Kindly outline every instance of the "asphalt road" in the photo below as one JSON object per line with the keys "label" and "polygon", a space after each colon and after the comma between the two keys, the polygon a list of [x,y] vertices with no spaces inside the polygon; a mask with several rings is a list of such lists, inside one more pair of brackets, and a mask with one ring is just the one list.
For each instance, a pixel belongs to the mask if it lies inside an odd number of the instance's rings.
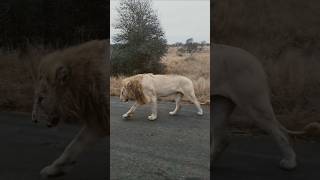
{"label": "asphalt road", "polygon": [[175,116],[171,116],[167,113],[174,108],[174,103],[170,102],[159,102],[158,107],[158,119],[150,122],[147,118],[150,112],[150,105],[145,105],[137,109],[133,117],[128,120],[123,120],[120,116],[128,110],[132,102],[127,103],[119,102],[118,97],[111,97],[111,122],[110,161],[111,166],[110,173],[112,180],[178,180],[182,179],[197,180],[205,180],[209,179],[210,173],[210,152],[209,142],[210,128],[210,120],[209,107],[204,107],[204,116],[197,116],[195,107],[189,104],[183,106],[180,112]]}
{"label": "asphalt road", "polygon": [[[126,112],[132,103],[120,103],[117,98],[111,97],[111,115],[110,168],[111,172],[110,176],[112,180],[178,180],[182,179],[191,180],[209,179],[209,108],[204,106],[205,116],[196,116],[194,105],[184,105],[177,116],[168,116],[168,111],[174,108],[174,104],[169,102],[159,102],[159,118],[155,121],[146,120],[151,107],[147,106],[138,108],[132,120],[121,120],[121,115]],[[216,161],[213,180],[316,180],[320,179],[319,169],[320,165],[320,140],[316,138],[312,141],[294,140],[293,144],[298,156],[299,166],[295,171],[284,171],[278,168],[278,164],[281,157],[279,149],[270,137],[265,135],[253,136],[234,135],[230,145],[219,161]],[[79,127],[63,125],[54,129],[49,129],[42,124],[32,124],[30,114],[12,113],[0,113],[0,138],[1,142],[0,155],[0,180],[40,180],[39,171],[45,166],[59,156],[65,147],[78,131]],[[108,158],[107,140],[104,139],[99,143],[80,157],[74,169],[65,176],[55,179],[59,180],[100,180],[109,179],[106,173]]]}
{"label": "asphalt road", "polygon": [[[50,163],[62,153],[65,147],[73,138],[79,129],[81,127],[63,125],[60,127],[53,129],[48,128],[43,124],[35,124],[31,122],[31,114],[13,113],[0,113],[0,139],[1,143],[0,152],[0,180],[41,180],[39,173],[42,168]],[[64,176],[63,177],[55,178],[55,180],[105,180],[109,176],[106,172],[107,166],[107,139],[102,139],[97,145],[93,147],[80,157],[73,170]]]}
{"label": "asphalt road", "polygon": [[265,135],[253,136],[246,135],[244,136],[234,135],[229,146],[219,160],[215,163],[215,167],[213,171],[214,175],[214,180],[316,180],[320,179],[319,167],[320,167],[320,140],[299,140],[297,139],[293,140],[294,148],[297,154],[298,166],[294,171],[284,171],[279,168],[279,162],[282,157],[279,149],[271,138],[271,137]]}

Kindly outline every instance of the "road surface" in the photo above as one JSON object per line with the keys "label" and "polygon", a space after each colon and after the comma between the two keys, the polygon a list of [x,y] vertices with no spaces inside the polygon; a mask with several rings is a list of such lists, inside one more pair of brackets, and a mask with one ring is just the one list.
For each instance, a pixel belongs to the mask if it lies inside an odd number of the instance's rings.
{"label": "road surface", "polygon": [[320,143],[316,141],[312,141],[294,140],[293,142],[298,158],[298,168],[292,171],[285,171],[280,169],[278,165],[281,158],[280,150],[269,136],[264,135],[254,136],[249,136],[247,135],[243,136],[235,135],[232,139],[229,147],[215,164],[215,169],[213,170],[214,176],[214,180],[316,180],[320,179],[319,166],[320,168]]}
{"label": "road surface", "polygon": [[[110,176],[112,180],[192,180],[209,179],[209,112],[208,107],[204,107],[205,111],[205,116],[197,116],[195,108],[191,105],[184,105],[178,116],[169,116],[168,111],[174,108],[174,104],[169,102],[159,102],[159,119],[154,122],[147,120],[150,106],[139,107],[131,120],[122,120],[120,115],[126,112],[131,103],[120,103],[117,98],[111,97],[111,156],[110,160],[111,166],[111,172]],[[278,169],[278,163],[281,158],[280,151],[271,138],[263,135],[255,136],[247,136],[234,135],[229,147],[216,164],[214,171],[214,180],[316,180],[320,179],[319,169],[320,165],[320,147],[319,138],[312,141],[294,140],[294,146],[300,163],[296,170],[289,172]],[[14,113],[0,113],[0,138],[1,142],[0,155],[0,180],[40,180],[39,171],[43,167],[55,159],[78,131],[79,127],[64,125],[55,129],[48,129],[42,124],[32,124],[30,114]],[[81,156],[75,168],[65,176],[55,179],[59,180],[108,180],[106,172],[108,159],[107,154],[107,141],[104,139],[85,154]]]}
{"label": "road surface", "polygon": [[171,116],[167,113],[174,108],[174,103],[170,102],[159,102],[158,107],[159,111],[158,119],[154,121],[150,121],[146,118],[150,113],[150,105],[145,105],[137,109],[133,117],[129,120],[123,120],[120,116],[128,110],[132,102],[127,103],[119,102],[118,97],[111,97],[111,139],[110,143],[111,149],[110,153],[111,175],[111,180],[184,180],[208,180],[210,175],[209,161],[210,155],[209,137],[210,133],[210,120],[209,107],[204,106],[204,115],[199,117],[196,113],[196,108],[190,104],[182,106],[181,111],[175,116]]}
{"label": "road surface", "polygon": [[[80,127],[76,126],[68,126],[64,125],[54,129],[47,128],[44,124],[35,124],[31,122],[31,114],[13,113],[6,113],[0,112],[0,139],[1,143],[0,154],[0,180],[41,180],[39,173],[42,168],[50,163],[62,153],[65,147],[72,139]],[[55,180],[106,180],[108,176],[106,172],[107,166],[107,139],[102,139],[98,144],[81,156],[73,170],[63,177],[55,178]]]}

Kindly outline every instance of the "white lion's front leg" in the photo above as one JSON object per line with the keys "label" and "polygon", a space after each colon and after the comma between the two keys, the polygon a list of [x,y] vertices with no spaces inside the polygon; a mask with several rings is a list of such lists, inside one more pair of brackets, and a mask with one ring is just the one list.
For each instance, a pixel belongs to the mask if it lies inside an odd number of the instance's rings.
{"label": "white lion's front leg", "polygon": [[151,111],[152,111],[151,115],[148,116],[149,121],[150,120],[154,120],[157,119],[157,98],[156,96],[152,96],[151,99]]}
{"label": "white lion's front leg", "polygon": [[136,101],[129,110],[129,111],[122,115],[122,119],[123,117],[124,119],[130,117],[139,105]]}
{"label": "white lion's front leg", "polygon": [[61,156],[57,159],[50,165],[42,169],[40,173],[42,177],[46,177],[57,176],[64,174],[74,166],[77,156],[80,154],[87,148],[90,147],[96,143],[100,138],[100,136],[93,130],[86,127],[83,127],[77,135],[72,141],[65,149]]}
{"label": "white lion's front leg", "polygon": [[176,102],[176,106],[174,110],[168,113],[171,115],[175,115],[179,110],[180,108],[180,102],[183,95],[179,93],[176,95],[175,102]]}

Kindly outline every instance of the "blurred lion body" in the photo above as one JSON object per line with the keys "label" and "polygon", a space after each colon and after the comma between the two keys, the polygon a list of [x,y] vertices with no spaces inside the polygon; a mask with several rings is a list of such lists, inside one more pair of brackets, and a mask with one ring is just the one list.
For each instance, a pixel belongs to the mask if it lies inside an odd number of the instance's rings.
{"label": "blurred lion body", "polygon": [[[69,74],[70,78],[69,82],[63,87],[63,91],[58,88],[56,90],[57,96],[60,97],[57,102],[59,106],[59,112],[63,116],[63,120],[68,123],[69,122],[79,121],[102,131],[108,131],[107,122],[109,118],[108,111],[107,111],[109,102],[106,91],[107,87],[107,62],[105,60],[105,49],[107,45],[105,41],[92,41],[87,43],[60,51],[55,52],[45,57],[40,64],[39,74],[48,77],[47,80],[52,84],[56,76],[56,69],[60,66],[66,67],[70,70]],[[94,116],[94,118],[86,118],[90,116]]]}
{"label": "blurred lion body", "polygon": [[296,159],[296,155],[287,137],[288,134],[296,134],[296,135],[308,133],[310,129],[318,129],[319,125],[315,123],[307,125],[302,131],[292,131],[287,129],[278,122],[275,115],[271,102],[269,89],[266,75],[262,66],[257,58],[248,52],[242,49],[230,46],[218,44],[214,44],[212,48],[213,50],[213,62],[211,65],[211,69],[213,81],[211,93],[213,105],[211,106],[214,117],[211,121],[211,132],[213,132],[213,138],[211,138],[211,142],[212,154],[211,165],[214,165],[213,161],[218,158],[228,145],[228,134],[226,129],[228,118],[232,113],[235,107],[237,107],[243,112],[247,114],[249,118],[255,121],[257,125],[271,135],[272,135],[280,148],[284,157],[280,162],[280,166],[285,169],[291,169],[295,168],[297,164]]}
{"label": "blurred lion body", "polygon": [[194,92],[194,88],[193,84],[191,80],[183,76],[177,75],[157,75],[149,73],[147,74],[140,74],[129,77],[123,80],[121,89],[120,98],[122,101],[126,101],[130,99],[136,101],[136,104],[125,114],[122,116],[125,118],[132,114],[136,107],[143,104],[152,103],[152,114],[147,118],[150,120],[155,120],[157,117],[157,97],[163,97],[171,95],[176,95],[176,109],[169,114],[173,115],[176,114],[180,107],[180,101],[183,96],[187,97],[190,101],[194,103],[198,110],[198,114],[202,115],[203,112],[197,99]]}
{"label": "blurred lion body", "polygon": [[65,150],[63,154],[55,161],[51,165],[44,168],[41,172],[44,177],[53,176],[65,172],[67,168],[66,165],[72,165],[78,155],[85,149],[94,144],[100,138],[109,135],[109,95],[107,90],[109,85],[108,76],[108,66],[106,58],[108,52],[107,48],[109,44],[108,41],[102,40],[100,41],[96,40],[49,54],[40,63],[33,110],[33,117],[34,121],[41,119],[45,119],[50,126],[55,126],[61,120],[67,123],[80,122],[83,126],[79,133]]}

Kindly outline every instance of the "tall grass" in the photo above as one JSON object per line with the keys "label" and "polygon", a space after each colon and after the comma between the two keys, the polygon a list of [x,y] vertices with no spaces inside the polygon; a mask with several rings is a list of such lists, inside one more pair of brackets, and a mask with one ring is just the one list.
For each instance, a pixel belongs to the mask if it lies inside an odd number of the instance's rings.
{"label": "tall grass", "polygon": [[23,53],[19,51],[11,51],[9,52],[1,51],[0,56],[0,95],[0,111],[31,111],[32,107],[32,99],[34,91],[34,82],[36,74],[36,70],[39,62],[42,56],[49,51],[39,47],[29,47],[28,55]]}
{"label": "tall grass", "polygon": [[201,103],[210,103],[210,54],[208,49],[200,52],[194,53],[191,57],[187,54],[183,54],[183,56],[178,56],[176,48],[170,48],[168,53],[166,57],[162,61],[166,66],[166,73],[171,74],[177,74],[185,76],[191,79],[194,85],[195,93],[197,97]]}

